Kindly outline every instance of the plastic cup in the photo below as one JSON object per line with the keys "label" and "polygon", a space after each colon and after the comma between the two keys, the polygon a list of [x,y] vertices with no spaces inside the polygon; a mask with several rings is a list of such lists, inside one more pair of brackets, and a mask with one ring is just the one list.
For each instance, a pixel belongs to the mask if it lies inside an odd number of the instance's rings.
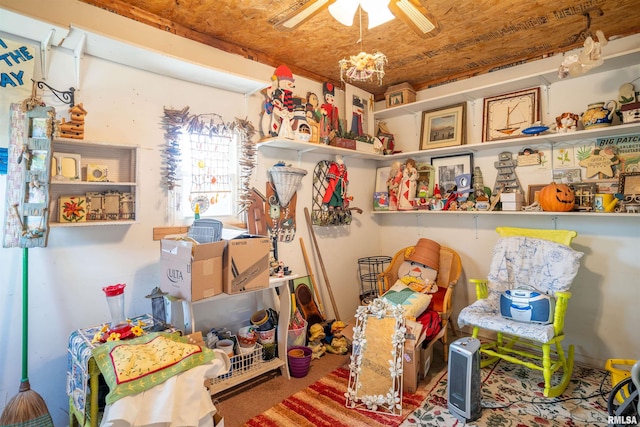
{"label": "plastic cup", "polygon": [[231,340],[224,339],[226,340],[219,340],[216,344],[216,348],[217,348],[225,352],[230,358],[234,356],[234,342]]}
{"label": "plastic cup", "polygon": [[265,344],[275,343],[275,336],[276,328],[272,328],[272,329],[265,331],[259,331],[261,330],[256,331],[258,342],[259,342],[264,345]]}

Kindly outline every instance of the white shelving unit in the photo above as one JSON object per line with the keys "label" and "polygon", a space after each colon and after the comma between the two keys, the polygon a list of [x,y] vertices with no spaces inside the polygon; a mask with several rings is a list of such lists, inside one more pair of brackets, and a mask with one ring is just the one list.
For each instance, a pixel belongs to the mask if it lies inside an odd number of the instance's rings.
{"label": "white shelving unit", "polygon": [[[252,359],[252,364],[241,369],[236,369],[229,374],[225,375],[222,380],[207,381],[207,386],[211,394],[214,395],[243,383],[249,380],[276,369],[280,369],[282,375],[289,379],[290,377],[287,360],[287,339],[291,308],[289,281],[296,279],[300,275],[290,275],[282,278],[270,278],[268,288],[257,290],[250,292],[262,297],[264,306],[271,306],[278,312],[277,339],[278,357],[268,361]],[[213,301],[218,301],[247,294],[248,292],[233,295],[222,294],[195,302],[190,304],[201,304]],[[241,355],[236,355],[233,359],[244,357]]]}
{"label": "white shelving unit", "polygon": [[[81,174],[80,179],[58,179],[53,175],[50,183],[52,206],[50,221],[50,227],[69,227],[107,225],[123,225],[136,223],[138,219],[138,197],[137,192],[138,170],[138,146],[124,145],[92,141],[57,138],[52,141],[53,153],[79,154],[81,162]],[[126,193],[131,193],[134,203],[134,219],[128,220],[98,220],[70,223],[59,223],[59,197],[64,196],[85,196],[87,192],[102,192],[110,190]],[[87,164],[95,164],[104,166],[108,169],[107,182],[93,182],[87,181]]]}
{"label": "white shelving unit", "polygon": [[281,148],[298,151],[300,155],[310,153],[333,155],[340,154],[346,157],[360,158],[382,162],[399,160],[409,158],[429,158],[442,155],[450,155],[473,152],[473,153],[495,149],[502,149],[535,145],[547,144],[551,145],[586,139],[593,139],[603,137],[612,137],[640,132],[640,123],[633,123],[565,133],[546,132],[542,134],[496,141],[433,149],[398,153],[390,155],[385,155],[363,152],[326,145],[286,139],[272,138],[264,139],[257,144],[258,148],[265,147]]}

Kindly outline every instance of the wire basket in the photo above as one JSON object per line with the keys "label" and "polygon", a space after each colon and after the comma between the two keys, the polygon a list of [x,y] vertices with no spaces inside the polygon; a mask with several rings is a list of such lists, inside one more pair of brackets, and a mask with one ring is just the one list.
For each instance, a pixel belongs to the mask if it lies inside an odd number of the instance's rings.
{"label": "wire basket", "polygon": [[236,355],[230,358],[231,365],[229,372],[209,380],[211,385],[219,383],[235,377],[248,376],[253,372],[259,369],[261,364],[263,363],[263,347],[260,343],[256,343],[255,348],[249,353]]}
{"label": "wire basket", "polygon": [[297,190],[302,179],[307,173],[307,171],[303,169],[283,166],[274,166],[268,170],[271,182],[276,191],[281,207],[287,207],[291,199]]}

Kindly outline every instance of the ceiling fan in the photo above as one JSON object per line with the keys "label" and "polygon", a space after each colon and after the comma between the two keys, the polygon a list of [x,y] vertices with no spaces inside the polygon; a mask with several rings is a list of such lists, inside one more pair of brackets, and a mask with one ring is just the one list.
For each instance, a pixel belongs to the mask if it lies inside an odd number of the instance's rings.
{"label": "ceiling fan", "polygon": [[351,26],[357,9],[360,7],[369,14],[369,28],[383,23],[395,17],[401,20],[419,36],[425,38],[435,36],[439,31],[439,25],[423,4],[423,0],[298,0],[273,20],[275,27],[282,30],[291,30],[298,27],[323,10],[328,9],[332,16],[344,25]]}

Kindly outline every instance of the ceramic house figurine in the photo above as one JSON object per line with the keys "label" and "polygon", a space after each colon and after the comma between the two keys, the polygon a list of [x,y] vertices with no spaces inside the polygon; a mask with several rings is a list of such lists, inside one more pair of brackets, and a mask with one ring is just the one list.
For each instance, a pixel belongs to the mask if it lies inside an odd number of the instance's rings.
{"label": "ceramic house figurine", "polygon": [[87,111],[83,107],[82,103],[70,108],[69,112],[70,114],[70,122],[66,122],[63,117],[60,124],[60,135],[65,138],[80,139],[84,139],[84,121]]}

